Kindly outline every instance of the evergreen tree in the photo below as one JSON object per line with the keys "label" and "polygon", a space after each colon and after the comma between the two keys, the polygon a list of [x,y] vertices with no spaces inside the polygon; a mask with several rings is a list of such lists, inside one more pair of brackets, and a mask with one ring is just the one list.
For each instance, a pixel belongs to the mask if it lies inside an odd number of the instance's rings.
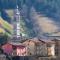
{"label": "evergreen tree", "polygon": [[7,43],[8,39],[7,38],[9,37],[5,34],[0,34],[0,45],[2,45],[6,43]]}

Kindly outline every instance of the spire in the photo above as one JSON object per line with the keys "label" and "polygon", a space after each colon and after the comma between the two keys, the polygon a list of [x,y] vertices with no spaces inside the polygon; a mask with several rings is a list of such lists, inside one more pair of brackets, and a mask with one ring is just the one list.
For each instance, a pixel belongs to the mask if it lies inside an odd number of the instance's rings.
{"label": "spire", "polygon": [[14,13],[18,15],[20,15],[20,13],[18,5],[16,5],[15,12]]}
{"label": "spire", "polygon": [[16,1],[16,9],[20,8],[18,7],[18,3],[17,0]]}
{"label": "spire", "polygon": [[18,42],[21,40],[20,29],[20,21],[21,17],[20,19],[20,13],[18,5],[16,3],[16,8],[14,10],[14,18],[12,22],[13,28],[12,38],[15,43],[15,41]]}
{"label": "spire", "polygon": [[17,8],[18,10],[18,6],[17,4]]}

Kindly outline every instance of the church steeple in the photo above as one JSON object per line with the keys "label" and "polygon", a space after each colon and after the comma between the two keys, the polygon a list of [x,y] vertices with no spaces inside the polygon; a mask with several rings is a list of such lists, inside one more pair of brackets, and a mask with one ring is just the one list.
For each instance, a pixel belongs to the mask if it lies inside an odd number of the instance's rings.
{"label": "church steeple", "polygon": [[20,26],[20,19],[21,21],[20,13],[18,5],[16,5],[16,8],[14,10],[14,17],[12,25],[13,25],[13,32],[12,37],[13,35],[13,40],[18,42],[19,40],[20,42],[22,35],[21,37]]}

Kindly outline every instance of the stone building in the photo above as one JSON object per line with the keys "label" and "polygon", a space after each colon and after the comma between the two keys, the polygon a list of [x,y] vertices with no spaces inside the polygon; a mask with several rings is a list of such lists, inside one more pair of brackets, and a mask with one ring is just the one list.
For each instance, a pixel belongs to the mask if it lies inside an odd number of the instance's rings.
{"label": "stone building", "polygon": [[[46,56],[55,56],[55,42],[51,40],[42,40],[40,41],[44,42],[42,46],[43,49],[42,50],[46,51],[42,53],[47,53]],[[40,46],[40,48],[41,48],[41,47]],[[47,50],[44,50],[45,49]]]}
{"label": "stone building", "polygon": [[[5,50],[7,49],[7,51],[12,52],[12,50],[13,49],[12,46],[15,46],[16,47],[16,51],[18,56],[19,55],[19,56],[40,56],[41,57],[41,56],[60,56],[60,40],[54,39],[54,40],[42,40],[37,38],[27,39],[23,41],[23,42],[21,43],[22,45],[20,45],[20,44],[18,45],[18,44],[12,44],[11,43],[10,44],[8,43],[5,45],[3,46],[3,48]],[[13,53],[15,49],[13,50]],[[8,47],[10,48],[8,49]],[[13,45],[11,46],[11,45]],[[7,52],[9,54],[9,53]],[[10,46],[10,47],[9,47]],[[10,49],[11,49],[11,50]],[[6,52],[6,51],[5,51]]]}
{"label": "stone building", "polygon": [[28,57],[29,55],[36,56],[47,56],[47,50],[46,43],[43,41],[36,38],[32,38],[34,39],[25,40],[27,41],[23,42],[24,45],[27,46]]}

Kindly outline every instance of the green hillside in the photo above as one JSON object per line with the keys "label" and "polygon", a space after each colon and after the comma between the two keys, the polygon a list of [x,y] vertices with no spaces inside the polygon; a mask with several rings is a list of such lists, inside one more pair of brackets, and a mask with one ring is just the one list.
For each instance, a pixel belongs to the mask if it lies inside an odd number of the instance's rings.
{"label": "green hillside", "polygon": [[[0,33],[5,33],[9,36],[10,36],[12,31],[12,27],[11,24],[10,24],[6,21],[4,21],[0,16],[0,23],[2,27],[1,29],[0,27]],[[6,32],[7,31],[9,32]]]}

